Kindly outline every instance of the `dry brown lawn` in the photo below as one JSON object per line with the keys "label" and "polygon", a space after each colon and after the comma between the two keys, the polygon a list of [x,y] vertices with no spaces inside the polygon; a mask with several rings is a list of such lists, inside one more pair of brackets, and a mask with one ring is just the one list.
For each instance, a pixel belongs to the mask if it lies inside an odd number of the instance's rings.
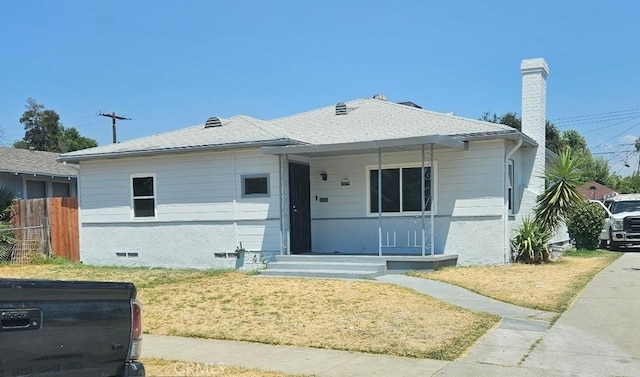
{"label": "dry brown lawn", "polygon": [[568,252],[565,257],[558,261],[540,265],[511,264],[507,265],[492,266],[454,267],[427,273],[413,273],[411,275],[453,284],[492,298],[517,305],[531,308],[557,312],[562,312],[566,310],[588,282],[599,272],[622,254],[607,252]]}
{"label": "dry brown lawn", "polygon": [[325,348],[444,360],[454,360],[499,320],[497,316],[475,313],[450,305],[406,288],[369,281],[256,277],[234,272],[178,270],[139,268],[90,267],[82,265],[60,264],[54,265],[0,266],[0,277],[40,278],[72,280],[133,281],[138,288],[138,296],[144,304],[144,331],[152,334],[235,340],[307,347]]}
{"label": "dry brown lawn", "polygon": [[153,377],[169,376],[176,377],[209,377],[213,376],[236,377],[303,377],[307,375],[292,375],[276,372],[231,367],[221,364],[211,364],[194,362],[174,361],[148,358],[141,360],[145,367],[146,376]]}

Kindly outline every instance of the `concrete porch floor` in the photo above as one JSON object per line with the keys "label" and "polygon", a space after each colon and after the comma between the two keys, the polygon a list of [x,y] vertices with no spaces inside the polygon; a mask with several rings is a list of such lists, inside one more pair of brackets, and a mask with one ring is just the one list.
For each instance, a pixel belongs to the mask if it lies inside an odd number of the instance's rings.
{"label": "concrete porch floor", "polygon": [[434,270],[444,267],[457,265],[458,254],[439,254],[426,256],[416,255],[374,255],[338,253],[324,253],[312,252],[290,255],[277,255],[274,261],[269,263],[266,270],[261,271],[261,275],[277,276],[324,277],[349,278],[371,278],[388,274],[404,273],[410,270]]}

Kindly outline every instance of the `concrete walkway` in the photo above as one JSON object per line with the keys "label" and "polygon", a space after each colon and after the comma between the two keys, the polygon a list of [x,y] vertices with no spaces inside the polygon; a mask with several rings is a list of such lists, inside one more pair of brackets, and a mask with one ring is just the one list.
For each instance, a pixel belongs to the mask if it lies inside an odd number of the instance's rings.
{"label": "concrete walkway", "polygon": [[252,343],[144,335],[143,356],[190,361],[211,365],[220,364],[319,376],[582,376],[640,376],[640,254],[627,253],[594,278],[570,309],[549,329],[549,323],[555,313],[531,310],[499,302],[450,285],[399,275],[389,275],[378,278],[383,282],[403,285],[453,304],[473,310],[497,314],[503,318],[499,327],[491,331],[476,344],[465,357],[453,362],[385,356],[351,352],[256,344]]}

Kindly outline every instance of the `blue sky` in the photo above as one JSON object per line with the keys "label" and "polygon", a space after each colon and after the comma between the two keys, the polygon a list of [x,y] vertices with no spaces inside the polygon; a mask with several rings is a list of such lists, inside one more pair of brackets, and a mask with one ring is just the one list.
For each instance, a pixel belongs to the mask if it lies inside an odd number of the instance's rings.
{"label": "blue sky", "polygon": [[83,135],[97,139],[100,145],[111,143],[110,119],[95,115],[99,112],[115,112],[133,119],[118,123],[118,140],[125,140],[203,123],[210,116],[227,117],[240,114],[269,119],[385,92],[390,101],[412,101],[430,110],[454,113],[476,119],[486,112],[520,111],[521,76],[519,66],[523,58],[544,57],[549,65],[547,115],[561,130],[576,129],[586,137],[591,150],[610,160],[612,172],[627,175],[638,166],[638,156],[631,144],[640,133],[640,2],[631,0],[587,1],[402,1],[292,1],[72,1],[3,0],[0,17],[0,143],[9,144],[25,136],[19,120],[28,96],[60,114],[63,125],[78,128]]}

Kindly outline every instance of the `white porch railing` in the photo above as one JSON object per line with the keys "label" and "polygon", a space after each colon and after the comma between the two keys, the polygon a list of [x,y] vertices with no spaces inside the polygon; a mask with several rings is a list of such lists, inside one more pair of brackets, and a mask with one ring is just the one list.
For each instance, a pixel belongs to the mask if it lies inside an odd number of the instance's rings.
{"label": "white porch railing", "polygon": [[[430,219],[426,218],[423,224],[423,219],[418,216],[414,217],[386,217],[382,219],[381,230],[382,230],[381,245],[382,253],[400,253],[404,251],[411,254],[419,253],[421,256],[424,246],[424,255],[431,255],[431,231]],[[422,238],[424,233],[424,243]]]}

